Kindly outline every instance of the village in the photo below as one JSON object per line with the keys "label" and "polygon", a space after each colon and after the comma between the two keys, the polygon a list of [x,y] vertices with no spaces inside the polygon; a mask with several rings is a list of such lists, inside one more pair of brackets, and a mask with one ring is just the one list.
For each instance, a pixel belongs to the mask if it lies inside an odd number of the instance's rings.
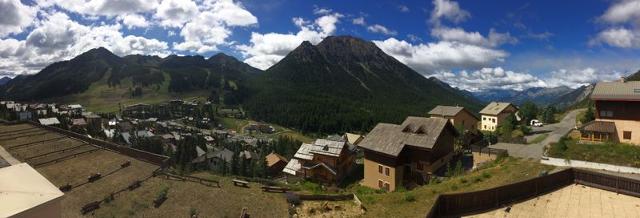
{"label": "village", "polygon": [[[636,144],[640,143],[630,122],[637,122],[636,112],[620,106],[640,99],[637,89],[640,82],[600,82],[591,97],[595,102],[595,111],[582,109],[568,112],[556,120],[546,108],[532,113],[528,105],[519,106],[506,102],[491,102],[478,112],[457,106],[440,105],[425,112],[425,116],[409,116],[400,124],[379,123],[368,133],[347,133],[300,140],[281,134],[283,127],[251,120],[232,127],[223,125],[221,118],[239,120],[246,119],[242,109],[219,109],[209,102],[174,100],[161,104],[138,104],[121,106],[118,112],[96,114],[77,104],[25,103],[0,100],[0,113],[5,123],[0,130],[0,140],[7,151],[1,158],[27,162],[48,175],[53,172],[40,167],[69,164],[75,159],[102,149],[115,151],[125,159],[134,158],[120,165],[123,170],[133,163],[146,166],[138,171],[150,174],[145,179],[164,176],[168,179],[197,182],[206,194],[207,187],[229,185],[244,192],[255,191],[254,182],[265,192],[283,192],[282,205],[288,208],[273,214],[255,209],[263,206],[243,204],[241,211],[228,211],[223,214],[267,216],[283,213],[298,217],[331,216],[382,216],[396,210],[382,211],[375,207],[386,201],[385,196],[416,207],[417,202],[436,204],[433,208],[424,206],[416,213],[429,216],[459,215],[461,211],[475,212],[470,209],[449,204],[455,200],[440,200],[447,191],[475,190],[509,184],[529,177],[530,181],[547,180],[547,175],[565,175],[577,181],[576,172],[610,178],[625,177],[630,184],[640,184],[634,174],[598,174],[597,169],[621,172],[622,166],[605,167],[573,166],[568,162],[554,163],[555,156],[569,148],[556,148],[573,140],[577,144],[607,143],[611,142]],[[114,198],[114,194],[101,193],[108,198],[87,203],[78,210],[78,206],[62,209],[67,216],[86,214],[119,215],[100,208],[107,207],[122,198]],[[82,188],[56,179],[57,192],[83,199],[74,189]],[[165,187],[154,202],[156,208],[169,207],[171,196]],[[191,217],[206,217],[213,212],[193,207],[189,212]],[[53,146],[42,150],[29,151],[41,154],[34,156],[20,149],[34,149],[39,146]],[[89,176],[89,184],[104,176],[100,173]],[[136,184],[130,191],[145,185],[141,180],[131,180]],[[512,205],[508,210],[518,214],[524,210]],[[521,195],[536,196],[547,192],[535,191]],[[594,171],[577,171],[570,167],[589,168]],[[552,185],[554,190],[568,180]],[[610,190],[606,184],[597,184],[605,190]],[[440,203],[454,209],[447,211]],[[505,213],[503,208],[491,213]],[[504,169],[515,168],[515,173]],[[625,87],[619,90],[611,86]],[[637,198],[630,202],[640,203]],[[417,214],[402,214],[409,217]],[[59,155],[58,159],[48,156]],[[513,201],[507,198],[499,201]]]}

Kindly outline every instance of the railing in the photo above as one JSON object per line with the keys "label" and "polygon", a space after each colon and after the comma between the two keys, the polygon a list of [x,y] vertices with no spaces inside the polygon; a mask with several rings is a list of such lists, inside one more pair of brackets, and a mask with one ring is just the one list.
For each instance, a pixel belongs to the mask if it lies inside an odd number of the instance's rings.
{"label": "railing", "polygon": [[555,173],[538,177],[523,181],[489,189],[471,192],[447,194],[439,195],[431,209],[427,214],[427,217],[456,217],[484,212],[497,209],[508,205],[526,200],[540,195],[548,193],[568,185],[575,183],[633,196],[640,197],[640,181],[628,178],[591,171],[571,168]]}

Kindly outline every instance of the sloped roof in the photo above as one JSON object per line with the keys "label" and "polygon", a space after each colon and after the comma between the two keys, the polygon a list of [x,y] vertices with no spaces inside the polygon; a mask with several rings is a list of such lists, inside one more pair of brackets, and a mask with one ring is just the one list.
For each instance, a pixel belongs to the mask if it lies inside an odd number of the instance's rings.
{"label": "sloped roof", "polygon": [[449,128],[456,135],[456,131],[447,119],[435,117],[428,118],[420,117],[407,117],[401,125],[383,123],[379,123],[363,140],[359,145],[360,147],[397,157],[403,149],[405,145],[429,149],[433,148],[442,132],[445,128]]}
{"label": "sloped roof", "polygon": [[76,118],[78,119],[72,119],[72,124],[75,125],[79,125],[77,126],[83,125],[87,125],[87,121],[86,123],[85,119],[81,118]]}
{"label": "sloped roof", "polygon": [[286,158],[276,153],[271,153],[265,157],[267,164],[268,167],[270,167],[281,161],[287,162]]}
{"label": "sloped roof", "polygon": [[34,169],[26,163],[21,163],[16,165],[0,168],[0,217],[10,217],[24,211],[61,197],[64,195],[60,190]]}
{"label": "sloped roof", "polygon": [[438,105],[430,111],[427,113],[430,115],[450,116],[454,116],[456,115],[464,109],[463,107],[453,106],[448,106]]}
{"label": "sloped roof", "polygon": [[316,154],[320,154],[325,155],[337,157],[339,156],[346,143],[345,141],[336,141],[324,139],[317,139],[313,144],[310,153]]}
{"label": "sloped roof", "polygon": [[313,158],[313,154],[309,152],[312,150],[313,146],[312,144],[304,143],[303,143],[294,155],[295,159],[296,158],[307,160],[312,160]]}
{"label": "sloped roof", "polygon": [[513,105],[513,104],[505,102],[490,102],[492,103],[488,104],[485,108],[480,111],[480,114],[495,115],[497,115],[501,113],[510,106],[513,106],[514,108],[518,108]]}
{"label": "sloped roof", "polygon": [[625,82],[601,82],[597,83],[591,94],[591,99],[596,100],[621,100],[636,101],[640,101],[640,81],[629,81]]}
{"label": "sloped roof", "polygon": [[473,113],[467,110],[466,108],[458,106],[448,106],[438,105],[429,112],[428,114],[434,116],[451,117],[455,116],[461,112],[466,110],[468,114],[479,120],[477,116]]}
{"label": "sloped roof", "polygon": [[584,131],[593,132],[616,133],[616,126],[614,122],[604,121],[592,121],[583,125],[580,129]]}
{"label": "sloped roof", "polygon": [[362,135],[350,133],[346,133],[345,136],[346,139],[348,143],[354,144],[354,145],[360,142],[360,141],[363,137]]}
{"label": "sloped roof", "polygon": [[283,170],[283,172],[295,176],[297,173],[302,167],[301,162],[300,164],[299,160],[294,158],[289,161]]}

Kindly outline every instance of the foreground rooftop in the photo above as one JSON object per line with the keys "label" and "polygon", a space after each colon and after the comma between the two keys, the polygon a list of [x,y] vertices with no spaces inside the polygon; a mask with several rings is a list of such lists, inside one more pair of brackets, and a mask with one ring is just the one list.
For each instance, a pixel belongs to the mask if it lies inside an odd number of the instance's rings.
{"label": "foreground rooftop", "polygon": [[488,212],[466,217],[482,218],[505,217],[542,217],[573,218],[596,217],[637,217],[640,212],[640,198],[630,196],[581,185],[570,185],[553,192],[519,203]]}

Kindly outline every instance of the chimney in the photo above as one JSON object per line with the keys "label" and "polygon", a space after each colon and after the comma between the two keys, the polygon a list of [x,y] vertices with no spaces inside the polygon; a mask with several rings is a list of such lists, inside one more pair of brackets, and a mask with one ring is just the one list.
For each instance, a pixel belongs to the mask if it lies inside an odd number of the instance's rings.
{"label": "chimney", "polygon": [[621,76],[619,82],[625,83],[626,81],[627,83],[627,78],[623,76]]}

